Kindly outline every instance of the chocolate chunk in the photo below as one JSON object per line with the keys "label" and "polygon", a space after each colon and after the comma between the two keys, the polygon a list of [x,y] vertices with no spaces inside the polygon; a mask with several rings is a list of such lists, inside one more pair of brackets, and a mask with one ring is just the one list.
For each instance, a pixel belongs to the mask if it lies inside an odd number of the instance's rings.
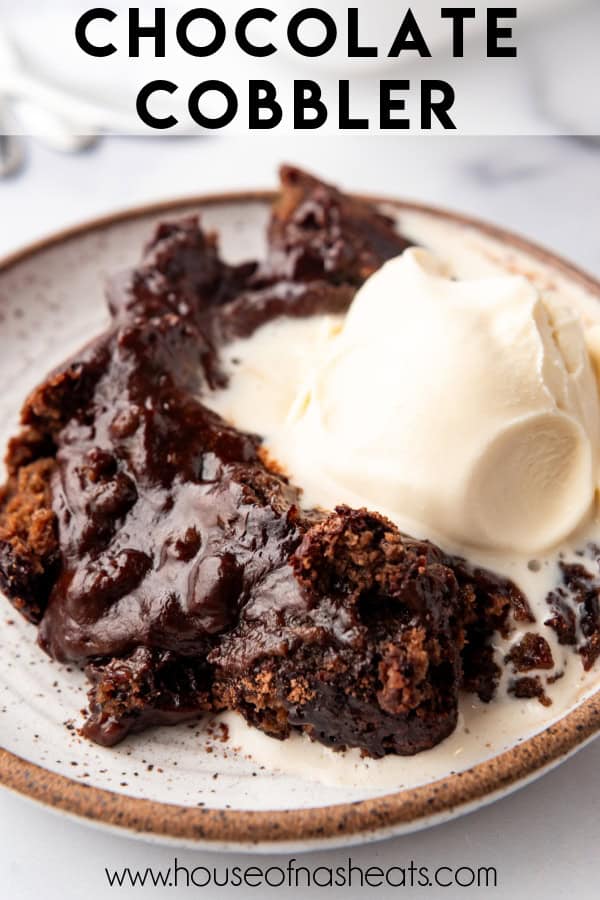
{"label": "chocolate chunk", "polygon": [[534,669],[552,669],[555,665],[550,647],[545,638],[532,632],[527,632],[519,643],[512,647],[504,661],[512,663],[517,672],[527,672]]}
{"label": "chocolate chunk", "polygon": [[563,592],[571,599],[583,641],[579,647],[579,652],[582,658],[584,669],[589,671],[600,656],[600,576],[599,565],[600,549],[592,544],[585,549],[584,554],[590,561],[592,571],[582,564],[572,564],[561,562],[560,567],[563,579],[563,587],[559,590]]}
{"label": "chocolate chunk", "polygon": [[561,645],[575,645],[577,641],[577,625],[575,612],[568,604],[564,598],[565,592],[561,587],[547,595],[546,601],[554,614],[544,622],[545,624],[554,630]]}
{"label": "chocolate chunk", "polygon": [[542,705],[547,707],[552,705],[552,701],[547,695],[541,680],[538,676],[527,676],[513,680],[509,688],[509,693],[511,693],[516,697],[522,699],[532,699],[537,698]]}

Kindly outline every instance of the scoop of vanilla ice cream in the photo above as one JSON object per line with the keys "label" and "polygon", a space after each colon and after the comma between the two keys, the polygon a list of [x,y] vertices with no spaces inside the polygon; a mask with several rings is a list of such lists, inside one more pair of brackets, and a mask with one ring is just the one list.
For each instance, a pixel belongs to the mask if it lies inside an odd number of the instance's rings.
{"label": "scoop of vanilla ice cream", "polygon": [[340,501],[349,493],[352,498],[410,519],[456,542],[492,549],[536,553],[565,538],[588,515],[594,501],[600,421],[598,391],[579,319],[567,309],[550,305],[524,277],[510,275],[463,281],[451,280],[433,255],[422,249],[410,249],[372,275],[358,292],[340,332],[330,339],[327,350],[297,397],[289,421],[296,453],[307,451],[312,466],[339,488]]}

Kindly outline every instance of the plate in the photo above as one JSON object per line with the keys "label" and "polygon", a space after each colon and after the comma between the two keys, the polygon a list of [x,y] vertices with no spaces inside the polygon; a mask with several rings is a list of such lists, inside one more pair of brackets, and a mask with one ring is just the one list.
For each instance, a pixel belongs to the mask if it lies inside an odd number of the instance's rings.
{"label": "plate", "polygon": [[[505,743],[481,744],[475,758],[448,761],[447,777],[433,777],[423,761],[422,783],[394,789],[372,781],[350,785],[319,782],[300,766],[284,772],[262,765],[243,729],[225,729],[213,720],[154,730],[111,749],[98,747],[79,737],[80,709],[86,705],[86,687],[82,673],[49,660],[35,644],[35,629],[19,618],[6,599],[0,596],[0,784],[58,811],[98,825],[154,840],[221,850],[296,851],[365,842],[424,828],[486,804],[529,782],[565,759],[600,732],[600,695],[594,682],[573,708]],[[271,193],[240,193],[181,200],[118,213],[62,233],[25,249],[0,262],[0,379],[5,388],[0,403],[0,446],[16,430],[19,407],[28,391],[54,366],[100,330],[107,321],[102,289],[104,275],[135,262],[154,224],[161,219],[199,211],[206,226],[218,229],[225,258],[234,261],[261,255]],[[449,226],[457,241],[482,239],[517,265],[546,278],[560,279],[594,304],[600,296],[600,284],[552,254],[502,230],[448,212],[380,198],[371,198],[398,217],[424,216],[435,227]],[[280,759],[286,752],[286,743],[278,745]]]}

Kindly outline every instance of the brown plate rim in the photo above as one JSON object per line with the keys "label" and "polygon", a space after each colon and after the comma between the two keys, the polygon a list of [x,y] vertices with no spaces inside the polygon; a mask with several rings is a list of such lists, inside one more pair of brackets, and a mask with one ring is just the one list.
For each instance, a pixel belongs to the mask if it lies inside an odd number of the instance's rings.
{"label": "brown plate rim", "polygon": [[[136,798],[87,785],[40,767],[0,747],[0,785],[54,809],[90,822],[158,839],[216,847],[293,846],[346,843],[419,828],[451,816],[456,811],[466,811],[513,789],[553,767],[600,732],[600,689],[555,723],[504,752],[465,771],[417,788],[405,790],[358,802],[288,810],[244,810],[195,808]],[[196,207],[255,202],[271,203],[276,192],[258,190],[219,193],[169,199],[113,212],[64,229],[32,243],[0,259],[0,273],[30,257],[62,243],[121,222]],[[405,211],[425,213],[473,229],[543,262],[600,298],[600,281],[560,256],[515,233],[473,217],[429,205],[380,196],[360,195],[372,202]]]}

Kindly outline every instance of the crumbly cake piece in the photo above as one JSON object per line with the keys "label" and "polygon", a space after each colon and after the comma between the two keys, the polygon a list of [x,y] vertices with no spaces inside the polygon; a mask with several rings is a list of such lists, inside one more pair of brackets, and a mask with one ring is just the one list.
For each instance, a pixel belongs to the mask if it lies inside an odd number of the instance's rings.
{"label": "crumbly cake piece", "polygon": [[259,270],[259,275],[270,280],[307,281],[323,278],[335,284],[346,283],[358,286],[387,260],[400,254],[411,242],[397,232],[393,220],[374,209],[372,204],[345,194],[293,166],[284,166],[280,169],[281,189],[279,199],[275,204],[268,232],[269,246],[267,260]]}
{"label": "crumbly cake piece", "polygon": [[528,672],[532,670],[552,670],[554,666],[554,660],[550,646],[543,636],[532,632],[527,632],[517,644],[513,646],[504,661],[512,663],[516,672]]}
{"label": "crumbly cake piece", "polygon": [[548,697],[541,679],[537,674],[532,676],[526,676],[514,679],[509,686],[508,691],[519,699],[537,699],[542,705],[547,707],[552,705],[552,700]]}
{"label": "crumbly cake piece", "polygon": [[48,599],[50,590],[57,568],[59,552],[55,518],[51,508],[50,478],[55,464],[54,459],[42,457],[31,462],[18,465],[0,495],[2,514],[0,521],[0,568],[4,588],[11,598],[14,606],[31,622],[39,622]]}
{"label": "crumbly cake piece", "polygon": [[201,713],[215,711],[212,690],[212,674],[203,657],[185,658],[167,650],[140,646],[126,656],[99,660],[88,664],[85,670],[92,686],[89,692],[89,714],[82,730],[83,735],[107,747],[116,744],[130,733],[135,733],[156,725],[173,725],[197,717]]}
{"label": "crumbly cake piece", "polygon": [[581,554],[587,564],[560,562],[559,567],[563,581],[555,590],[550,592],[546,598],[552,614],[545,623],[555,631],[560,644],[575,646],[578,642],[578,631],[581,635],[582,640],[578,650],[582,658],[584,669],[589,671],[600,656],[600,548],[590,543]]}
{"label": "crumbly cake piece", "polygon": [[385,518],[367,511],[341,507],[307,531],[285,569],[273,573],[243,608],[239,623],[209,656],[215,666],[215,693],[224,706],[240,710],[249,722],[282,739],[298,728],[330,747],[357,746],[372,757],[392,753],[408,755],[435,745],[456,727],[463,633],[457,581],[437,547],[405,537]]}
{"label": "crumbly cake piece", "polygon": [[508,635],[513,623],[534,623],[534,618],[524,595],[511,581],[481,568],[470,566],[466,560],[452,557],[449,562],[455,572],[461,593],[464,615],[465,641],[462,657],[463,672],[462,685],[465,690],[477,694],[482,701],[489,702],[493,698],[501,673],[493,648],[493,637],[497,633],[504,637]]}
{"label": "crumbly cake piece", "polygon": [[401,534],[390,522],[367,510],[302,511],[299,490],[269,464],[258,437],[237,431],[203,405],[202,396],[224,381],[219,349],[234,336],[245,335],[276,316],[345,310],[362,278],[407,244],[387,220],[365,202],[349,199],[301,172],[283,169],[283,192],[271,222],[269,262],[230,266],[220,259],[215,236],[205,234],[194,217],[159,226],[139,266],[110,281],[111,328],[47,378],[24,403],[21,434],[7,448],[8,481],[0,501],[0,584],[18,609],[39,625],[39,643],[52,657],[84,666],[92,684],[85,734],[100,743],[113,744],[131,731],[224,708],[239,709],[253,724],[280,738],[298,729],[329,745],[358,747],[366,754],[413,753],[437,743],[454,729],[460,684],[490,699],[499,675],[489,646],[493,631],[507,629],[509,616],[527,615],[526,603],[514,586]]}

